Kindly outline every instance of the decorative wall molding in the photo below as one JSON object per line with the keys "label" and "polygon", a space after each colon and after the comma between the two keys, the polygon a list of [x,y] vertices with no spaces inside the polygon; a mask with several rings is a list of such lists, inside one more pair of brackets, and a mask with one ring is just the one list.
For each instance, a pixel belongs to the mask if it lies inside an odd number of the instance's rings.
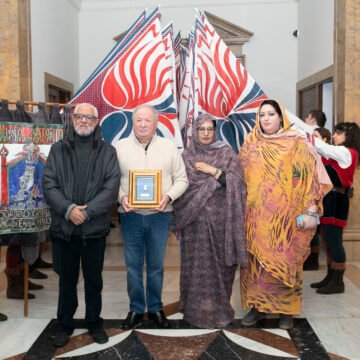
{"label": "decorative wall molding", "polygon": [[[213,26],[223,40],[235,55],[236,57],[240,59],[243,65],[245,65],[245,56],[242,51],[242,47],[244,43],[248,42],[254,34],[250,31],[246,29],[232,23],[207,11],[204,11],[209,21]],[[124,32],[112,38],[117,42],[124,34]],[[183,37],[182,41],[182,45],[187,46],[187,39]]]}
{"label": "decorative wall molding", "polygon": [[229,47],[235,55],[245,66],[245,56],[242,51],[242,47],[244,43],[248,42],[254,34],[250,31],[244,28],[234,24],[207,11],[204,11],[209,21],[214,27],[220,36]]}

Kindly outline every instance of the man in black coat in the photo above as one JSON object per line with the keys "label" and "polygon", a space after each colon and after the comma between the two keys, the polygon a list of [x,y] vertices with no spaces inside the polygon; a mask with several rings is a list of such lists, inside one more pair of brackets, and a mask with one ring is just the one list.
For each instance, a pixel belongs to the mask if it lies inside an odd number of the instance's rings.
{"label": "man in black coat", "polygon": [[44,168],[43,189],[47,202],[51,209],[52,219],[50,231],[53,243],[54,263],[54,269],[59,275],[59,292],[57,316],[59,329],[53,339],[53,345],[57,347],[64,346],[68,341],[74,329],[74,322],[73,317],[78,306],[77,293],[77,286],[81,261],[85,285],[85,298],[86,308],[85,321],[93,340],[98,343],[104,343],[108,341],[108,337],[103,328],[103,321],[100,315],[102,304],[101,293],[103,284],[102,273],[107,235],[110,229],[110,211],[112,206],[116,201],[119,188],[120,172],[115,149],[109,144],[105,143],[102,139],[97,109],[90,104],[83,103],[76,106],[72,119],[72,123],[64,132],[64,138],[52,146]]}

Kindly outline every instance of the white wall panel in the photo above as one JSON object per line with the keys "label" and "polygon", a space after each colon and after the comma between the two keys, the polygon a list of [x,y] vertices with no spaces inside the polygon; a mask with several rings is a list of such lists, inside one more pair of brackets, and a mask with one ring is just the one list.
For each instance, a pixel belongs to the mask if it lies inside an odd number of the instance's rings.
{"label": "white wall panel", "polygon": [[79,53],[78,49],[79,39],[79,27],[78,23],[80,4],[79,0],[31,0],[31,32],[32,54],[32,65],[33,99],[36,101],[44,101],[45,94],[44,85],[44,71],[74,84],[75,89],[79,87]]}
{"label": "white wall panel", "polygon": [[298,38],[299,44],[298,53],[299,51],[298,64],[298,79],[299,81],[333,64],[334,42],[334,0],[299,0],[298,11],[298,25],[299,33]]}

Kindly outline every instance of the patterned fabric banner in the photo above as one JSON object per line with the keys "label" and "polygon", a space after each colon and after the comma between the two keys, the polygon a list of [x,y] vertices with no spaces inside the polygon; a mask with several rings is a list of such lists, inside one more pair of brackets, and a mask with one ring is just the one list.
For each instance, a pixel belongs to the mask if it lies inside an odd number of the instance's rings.
{"label": "patterned fabric banner", "polygon": [[178,118],[187,120],[180,122],[186,146],[192,133],[192,119],[205,112],[214,116],[217,120],[217,128],[218,138],[228,142],[235,152],[239,152],[245,138],[254,126],[256,114],[259,105],[267,96],[223,41],[203,13],[199,12],[195,22],[195,31],[189,35],[189,53],[187,59],[186,72],[183,93],[184,99],[180,98],[180,103],[187,100],[189,104],[180,106],[180,110],[185,110],[186,114],[180,114]]}
{"label": "patterned fabric banner", "polygon": [[179,149],[186,148],[192,133],[192,120],[202,113],[209,113],[217,119],[218,138],[227,141],[235,152],[239,151],[246,136],[254,126],[257,109],[261,101],[267,96],[219,36],[203,12],[197,11],[194,28],[188,36],[188,48],[182,46],[180,33],[174,39],[172,23],[161,29],[159,8],[155,8],[148,16],[143,12],[86,81],[71,101],[73,103],[89,102],[98,108],[104,140],[114,144],[120,139],[129,136],[132,130],[132,114],[135,107],[145,103],[153,105],[159,112],[158,134],[174,141]]}
{"label": "patterned fabric banner", "polygon": [[114,145],[119,139],[129,136],[132,129],[132,114],[135,107],[144,103],[152,105],[157,109],[159,118],[158,127],[158,134],[174,141],[178,148],[183,148],[183,144],[177,116],[175,60],[173,50],[173,33],[171,24],[161,30],[160,15],[158,7],[148,16],[138,18],[110,53],[96,69],[70,102],[75,103],[89,102],[98,108],[104,140]]}
{"label": "patterned fabric banner", "polygon": [[61,139],[63,134],[62,125],[34,124],[28,123],[0,122],[0,141],[1,145],[0,150],[1,163],[0,174],[1,189],[0,198],[0,234],[6,234],[30,232],[39,232],[48,229],[50,224],[50,211],[46,204],[42,190],[42,182],[43,168],[50,149],[51,145]]}

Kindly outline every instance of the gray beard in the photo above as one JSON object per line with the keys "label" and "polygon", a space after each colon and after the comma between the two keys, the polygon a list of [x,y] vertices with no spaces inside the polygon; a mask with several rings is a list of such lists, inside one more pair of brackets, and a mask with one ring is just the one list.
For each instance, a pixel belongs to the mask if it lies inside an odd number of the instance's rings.
{"label": "gray beard", "polygon": [[96,127],[92,127],[87,130],[84,129],[79,126],[81,125],[74,125],[74,129],[77,135],[82,136],[88,136],[92,134],[94,132],[95,128]]}

